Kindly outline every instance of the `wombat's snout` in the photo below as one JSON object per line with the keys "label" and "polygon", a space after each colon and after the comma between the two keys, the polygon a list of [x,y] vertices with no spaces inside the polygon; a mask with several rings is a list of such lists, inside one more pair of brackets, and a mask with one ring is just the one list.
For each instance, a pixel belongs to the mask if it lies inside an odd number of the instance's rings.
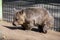
{"label": "wombat's snout", "polygon": [[21,25],[25,22],[22,20],[15,20],[17,21],[13,21],[12,24],[14,26]]}

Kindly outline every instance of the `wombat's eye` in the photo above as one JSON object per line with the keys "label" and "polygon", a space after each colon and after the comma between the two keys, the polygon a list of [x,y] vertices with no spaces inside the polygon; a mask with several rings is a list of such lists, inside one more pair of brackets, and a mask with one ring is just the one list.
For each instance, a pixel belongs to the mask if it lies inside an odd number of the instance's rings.
{"label": "wombat's eye", "polygon": [[18,12],[21,14],[23,14],[23,10],[22,10]]}
{"label": "wombat's eye", "polygon": [[21,12],[19,12],[19,14],[24,14]]}

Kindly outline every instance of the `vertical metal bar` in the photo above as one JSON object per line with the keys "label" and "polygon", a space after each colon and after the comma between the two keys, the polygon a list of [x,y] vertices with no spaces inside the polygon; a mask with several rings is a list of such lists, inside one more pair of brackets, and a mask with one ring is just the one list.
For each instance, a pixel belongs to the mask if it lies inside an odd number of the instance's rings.
{"label": "vertical metal bar", "polygon": [[[60,21],[58,19],[58,6],[57,8],[57,21]],[[57,24],[57,29],[55,30],[59,31],[59,26],[58,28],[59,24],[58,26]],[[60,22],[56,23],[58,24]]]}
{"label": "vertical metal bar", "polygon": [[0,0],[0,20],[2,20],[2,0]]}

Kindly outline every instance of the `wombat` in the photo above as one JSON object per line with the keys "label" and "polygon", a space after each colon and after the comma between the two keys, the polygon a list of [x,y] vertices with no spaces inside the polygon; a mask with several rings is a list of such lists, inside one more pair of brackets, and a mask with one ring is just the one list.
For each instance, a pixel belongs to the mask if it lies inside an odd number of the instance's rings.
{"label": "wombat", "polygon": [[51,28],[49,27],[54,27],[54,17],[50,14],[48,10],[44,8],[33,7],[30,7],[26,8],[16,12],[14,17],[13,18],[13,25],[17,26],[15,25],[21,25],[24,29],[31,30],[33,26],[37,26],[40,32],[41,31],[45,33],[47,33],[47,29]]}

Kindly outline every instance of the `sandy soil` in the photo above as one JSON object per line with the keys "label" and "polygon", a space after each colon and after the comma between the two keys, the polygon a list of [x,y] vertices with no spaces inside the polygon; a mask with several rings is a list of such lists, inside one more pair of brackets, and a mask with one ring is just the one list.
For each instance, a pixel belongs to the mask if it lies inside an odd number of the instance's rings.
{"label": "sandy soil", "polygon": [[[13,27],[11,23],[5,22],[4,21],[0,21],[0,34],[1,36],[0,36],[0,40],[4,39],[3,40],[60,40],[60,32],[56,32],[52,30],[48,30],[48,33],[46,34],[35,31],[25,31],[21,29],[20,27],[14,27],[14,26]],[[1,39],[1,38],[3,38]]]}

